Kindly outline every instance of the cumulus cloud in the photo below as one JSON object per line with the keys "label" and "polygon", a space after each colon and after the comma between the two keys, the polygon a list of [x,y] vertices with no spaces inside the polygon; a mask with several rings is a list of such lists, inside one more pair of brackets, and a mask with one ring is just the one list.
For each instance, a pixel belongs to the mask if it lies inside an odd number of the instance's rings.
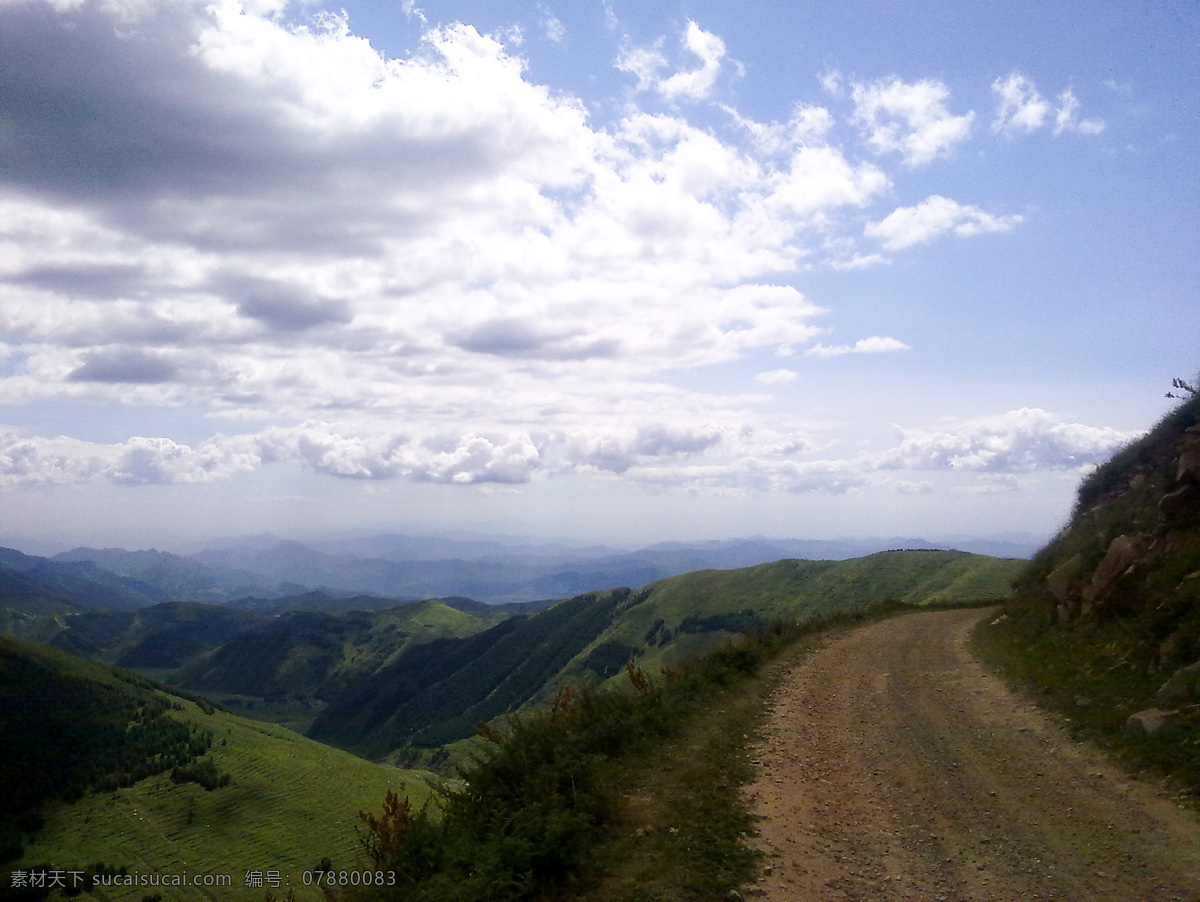
{"label": "cumulus cloud", "polygon": [[1137,435],[1112,428],[1064,422],[1050,412],[1035,408],[1023,408],[998,416],[980,418],[963,423],[956,428],[942,431],[905,430],[898,446],[881,455],[877,465],[884,469],[935,470],[951,469],[997,473],[1020,473],[1038,470],[1070,470],[1102,462],[1116,449]]}
{"label": "cumulus cloud", "polygon": [[988,493],[1018,489],[1028,473],[1079,470],[1102,461],[1135,434],[1110,428],[1067,422],[1044,410],[1026,408],[933,429],[903,428],[892,447],[838,456],[804,430],[753,427],[747,423],[696,425],[676,413],[674,422],[648,422],[638,426],[533,433],[525,430],[431,434],[393,429],[353,430],[331,423],[312,423],[232,436],[219,435],[193,446],[163,438],[136,437],[110,446],[61,437],[51,439],[0,431],[0,486],[64,485],[100,481],[129,485],[195,484],[219,481],[283,461],[332,477],[353,480],[405,480],[460,485],[521,485],[541,474],[580,473],[622,478],[650,488],[698,490],[733,494],[818,492],[837,495],[873,487],[905,494],[937,491],[935,482],[917,473],[957,472],[976,475],[975,483],[951,487],[957,492]]}
{"label": "cumulus cloud", "polygon": [[853,119],[865,136],[870,147],[878,154],[899,153],[908,166],[915,167],[927,164],[940,157],[950,157],[955,147],[969,138],[974,118],[974,112],[953,115],[946,106],[951,93],[945,83],[930,79],[909,83],[893,78],[869,83],[853,83],[851,92],[855,108]]}
{"label": "cumulus cloud", "polygon": [[[284,461],[337,478],[512,486],[552,473],[622,474],[640,482],[728,491],[850,491],[874,472],[863,460],[811,460],[817,445],[799,424],[752,430],[766,386],[796,380],[799,367],[759,373],[748,397],[684,392],[673,385],[677,373],[768,352],[812,346],[824,311],[790,283],[790,274],[813,262],[867,266],[881,255],[860,252],[862,222],[893,185],[887,159],[864,162],[839,142],[836,115],[822,106],[799,103],[780,121],[757,122],[727,105],[718,125],[689,119],[734,66],[720,37],[689,21],[677,46],[626,48],[617,61],[642,91],[604,122],[577,98],[533,82],[511,35],[487,35],[463,23],[432,27],[412,2],[401,7],[424,35],[412,54],[389,59],[354,32],[350,19],[283,3],[45,4],[9,0],[0,9],[0,266],[0,405],[61,401],[170,406],[246,423],[245,434],[187,443],[158,435],[105,444],[13,433],[0,435],[0,482],[19,485],[104,480],[121,484],[204,483]],[[949,112],[949,90],[938,81],[852,83],[855,120],[874,150],[912,167],[947,155],[970,134],[972,115]],[[1001,231],[1019,222],[936,197],[868,225],[866,236],[895,252],[945,232]],[[904,350],[897,339],[873,336],[849,346],[813,346],[816,357]],[[543,9],[547,37],[563,36]]]}
{"label": "cumulus cloud", "polygon": [[806,355],[826,358],[840,356],[848,354],[874,354],[910,350],[909,346],[896,339],[889,337],[872,336],[868,338],[859,340],[853,345],[829,346],[818,343],[807,351]]}
{"label": "cumulus cloud", "polygon": [[1054,123],[1053,134],[1058,135],[1067,130],[1085,134],[1097,134],[1106,127],[1101,119],[1078,119],[1079,102],[1070,87],[1059,94],[1057,110],[1038,91],[1033,81],[1021,73],[1015,71],[1004,78],[995,80],[991,86],[999,104],[990,131],[1011,137],[1019,133],[1031,133],[1043,127],[1050,120],[1052,113]]}
{"label": "cumulus cloud", "polygon": [[0,431],[0,485],[12,486],[80,483],[100,479],[119,484],[154,484],[203,483],[224,480],[238,473],[256,470],[264,461],[256,442],[250,437],[217,437],[194,448],[165,438],[134,437],[123,443],[108,445],[85,442],[65,437],[50,438],[21,436],[14,432]]}
{"label": "cumulus cloud", "polygon": [[758,373],[755,377],[757,381],[767,385],[782,385],[790,383],[796,380],[798,374],[793,370],[782,368]]}
{"label": "cumulus cloud", "polygon": [[1019,214],[997,216],[970,205],[963,205],[941,195],[933,195],[914,207],[899,207],[882,220],[868,224],[863,231],[866,236],[880,240],[887,250],[895,251],[928,242],[950,231],[963,238],[980,234],[1009,231],[1024,220]]}
{"label": "cumulus cloud", "polygon": [[547,442],[549,453],[559,457],[563,466],[569,469],[604,471],[622,474],[639,465],[655,464],[665,458],[681,458],[699,454],[718,444],[723,439],[722,430],[711,427],[696,427],[655,424],[640,427],[632,431],[597,433],[578,432],[550,438]]}
{"label": "cumulus cloud", "polygon": [[997,113],[991,125],[991,132],[1010,134],[1035,131],[1043,125],[1050,113],[1050,105],[1039,93],[1031,80],[1016,71],[1005,78],[994,80],[992,90],[998,101]]}
{"label": "cumulus cloud", "polygon": [[654,90],[669,100],[702,100],[708,97],[716,82],[727,49],[721,38],[701,28],[696,22],[689,20],[682,37],[682,47],[699,62],[694,68],[676,71],[664,77],[659,74],[670,66],[662,51],[662,39],[648,47],[623,49],[616,62],[617,68],[637,76],[637,91]]}

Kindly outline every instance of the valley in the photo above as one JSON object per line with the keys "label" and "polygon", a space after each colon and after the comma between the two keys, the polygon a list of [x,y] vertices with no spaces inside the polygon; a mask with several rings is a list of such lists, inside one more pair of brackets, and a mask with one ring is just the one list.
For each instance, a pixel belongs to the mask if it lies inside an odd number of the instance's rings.
{"label": "valley", "polygon": [[[13,877],[51,867],[82,873],[233,873],[233,887],[172,887],[162,898],[220,902],[293,889],[301,900],[322,898],[310,876],[331,869],[391,876],[394,886],[337,890],[345,902],[579,899],[589,902],[736,898],[977,902],[1016,898],[1188,902],[1200,894],[1200,835],[1194,810],[1200,719],[1195,671],[1200,402],[1192,400],[1085,480],[1072,522],[1030,561],[926,548],[887,550],[839,560],[782,559],[727,569],[695,569],[632,587],[594,589],[571,597],[490,604],[458,595],[412,600],[364,593],[350,585],[297,584],[260,571],[252,594],[195,600],[218,586],[246,585],[247,569],[138,553],[41,558],[0,550],[0,704],[6,783],[24,787],[0,811],[0,844]],[[95,899],[143,902],[146,892],[94,887]],[[46,898],[46,887],[0,887],[12,901]],[[249,880],[270,872],[280,886]]]}

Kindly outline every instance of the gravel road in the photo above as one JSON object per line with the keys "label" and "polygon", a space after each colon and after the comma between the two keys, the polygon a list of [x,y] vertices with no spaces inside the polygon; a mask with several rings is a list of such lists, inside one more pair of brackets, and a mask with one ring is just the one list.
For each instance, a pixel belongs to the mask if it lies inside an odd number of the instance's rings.
{"label": "gravel road", "polygon": [[1011,900],[1060,900],[1064,902],[1197,902],[1200,898],[1200,820],[1167,797],[1160,784],[1130,779],[1092,750],[1072,742],[1054,722],[1015,695],[970,655],[966,638],[985,612],[963,610],[905,615],[836,635],[792,666],[775,692],[761,746],[755,751],[759,775],[748,791],[762,820],[757,845],[765,853],[766,875],[741,895],[785,902],[890,902],[1007,902]]}

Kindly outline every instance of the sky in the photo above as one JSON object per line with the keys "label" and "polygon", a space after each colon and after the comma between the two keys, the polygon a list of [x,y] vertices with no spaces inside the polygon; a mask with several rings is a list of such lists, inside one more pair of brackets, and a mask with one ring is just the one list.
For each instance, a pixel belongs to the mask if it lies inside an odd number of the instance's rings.
{"label": "sky", "polygon": [[665,2],[285,2],[281,0],[0,0],[0,542],[174,548],[217,536],[264,532],[297,536],[353,528],[416,533],[458,530],[631,544],[757,535],[792,537],[1050,535],[1065,523],[1080,476],[1169,411],[1171,382],[1200,368],[1200,8],[1193,2]]}

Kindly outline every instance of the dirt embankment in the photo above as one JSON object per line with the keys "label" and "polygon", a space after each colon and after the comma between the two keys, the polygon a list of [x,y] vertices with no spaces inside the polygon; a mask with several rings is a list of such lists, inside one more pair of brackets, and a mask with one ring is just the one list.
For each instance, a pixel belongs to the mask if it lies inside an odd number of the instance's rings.
{"label": "dirt embankment", "polygon": [[775,693],[762,745],[757,754],[760,774],[750,790],[762,820],[757,844],[765,853],[766,875],[743,895],[782,902],[869,902],[1007,902],[1011,900],[1061,900],[1065,902],[1163,902],[1200,900],[1200,822],[1150,784],[1131,780],[1093,751],[1073,743],[1058,726],[1012,693],[968,654],[967,638],[981,611],[928,612],[895,618],[839,635],[792,666]]}

